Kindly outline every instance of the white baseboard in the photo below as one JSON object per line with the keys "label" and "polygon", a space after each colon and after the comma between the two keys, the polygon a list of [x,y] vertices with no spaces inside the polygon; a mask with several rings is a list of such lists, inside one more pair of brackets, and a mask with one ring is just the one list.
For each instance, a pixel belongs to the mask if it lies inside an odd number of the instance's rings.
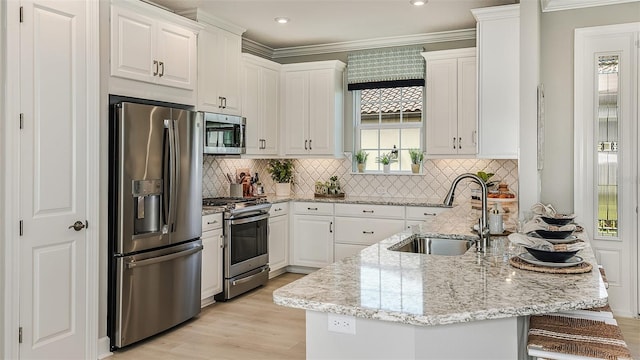
{"label": "white baseboard", "polygon": [[98,359],[103,359],[109,357],[114,354],[110,351],[110,341],[109,337],[104,337],[98,339]]}

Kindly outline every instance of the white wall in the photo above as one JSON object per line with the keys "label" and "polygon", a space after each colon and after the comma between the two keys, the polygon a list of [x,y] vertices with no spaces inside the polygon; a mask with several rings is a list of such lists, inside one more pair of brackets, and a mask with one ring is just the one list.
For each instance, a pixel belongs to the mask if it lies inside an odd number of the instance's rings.
{"label": "white wall", "polygon": [[541,17],[541,74],[546,96],[545,145],[545,161],[541,176],[541,202],[552,203],[561,212],[573,212],[573,161],[574,146],[573,141],[573,98],[574,70],[573,66],[574,32],[576,28],[634,22],[640,18],[640,2],[543,13]]}

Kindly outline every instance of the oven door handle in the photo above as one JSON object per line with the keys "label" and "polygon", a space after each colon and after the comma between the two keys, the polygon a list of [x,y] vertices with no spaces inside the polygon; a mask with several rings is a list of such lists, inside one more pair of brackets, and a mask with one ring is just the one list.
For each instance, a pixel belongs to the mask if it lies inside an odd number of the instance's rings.
{"label": "oven door handle", "polygon": [[150,265],[171,260],[176,258],[183,257],[202,251],[203,247],[202,245],[198,245],[192,248],[182,251],[175,253],[170,254],[149,259],[137,261],[130,260],[126,260],[125,263],[128,269],[137,267]]}
{"label": "oven door handle", "polygon": [[255,276],[271,269],[267,266],[264,266],[261,271],[241,279],[232,281],[232,285],[234,286],[251,281],[252,281]]}
{"label": "oven door handle", "polygon": [[269,213],[265,213],[257,216],[254,216],[244,217],[236,219],[229,219],[231,225],[237,225],[249,223],[267,219],[269,218]]}

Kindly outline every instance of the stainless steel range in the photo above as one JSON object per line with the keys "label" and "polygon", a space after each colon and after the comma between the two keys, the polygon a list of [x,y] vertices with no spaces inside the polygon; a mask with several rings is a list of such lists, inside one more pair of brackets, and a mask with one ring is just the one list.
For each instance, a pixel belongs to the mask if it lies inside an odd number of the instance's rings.
{"label": "stainless steel range", "polygon": [[268,221],[271,204],[263,198],[248,199],[242,198],[205,198],[203,202],[203,209],[216,207],[224,209],[224,224],[223,228],[224,240],[224,251],[223,292],[216,296],[216,300],[227,300],[266,283],[268,279],[269,270],[268,259]]}

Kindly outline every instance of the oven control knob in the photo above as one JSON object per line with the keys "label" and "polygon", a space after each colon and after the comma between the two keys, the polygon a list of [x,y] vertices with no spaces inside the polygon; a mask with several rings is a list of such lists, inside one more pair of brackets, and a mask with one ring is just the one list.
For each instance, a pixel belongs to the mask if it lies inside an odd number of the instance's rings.
{"label": "oven control knob", "polygon": [[227,209],[232,210],[236,208],[236,204],[235,204],[231,203],[233,204],[228,204],[227,207]]}

